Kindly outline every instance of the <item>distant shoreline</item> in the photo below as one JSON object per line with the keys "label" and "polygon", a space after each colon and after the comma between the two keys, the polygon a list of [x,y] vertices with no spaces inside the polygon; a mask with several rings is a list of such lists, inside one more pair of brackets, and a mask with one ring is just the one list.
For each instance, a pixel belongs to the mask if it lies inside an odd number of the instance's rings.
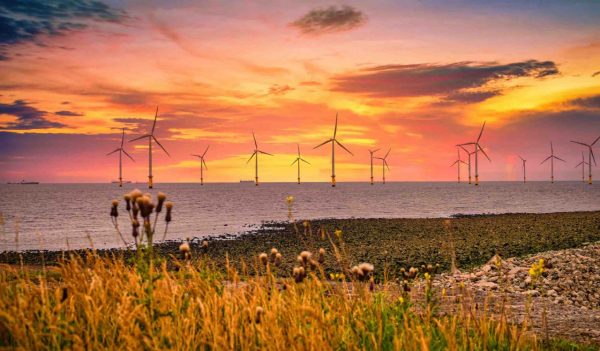
{"label": "distant shoreline", "polygon": [[[307,248],[314,251],[321,247],[332,250],[329,238],[322,238],[319,229],[325,229],[335,242],[334,229],[341,229],[345,247],[357,262],[367,260],[381,267],[387,266],[393,269],[430,263],[439,263],[445,270],[450,266],[446,248],[451,233],[456,245],[456,255],[459,267],[471,267],[485,262],[496,253],[504,257],[522,256],[539,252],[577,247],[600,240],[600,211],[567,212],[536,214],[526,213],[459,215],[450,219],[450,229],[445,228],[444,222],[448,218],[380,218],[324,219],[308,221],[309,227],[304,228],[302,219],[296,222],[297,232],[292,224],[285,222],[266,222],[259,229],[238,235],[230,234],[204,238],[192,238],[190,245],[195,256],[208,256],[216,262],[224,262],[226,254],[233,263],[242,259],[251,263],[260,252],[267,252],[274,246],[285,256],[284,265],[285,269],[292,267],[299,252]],[[63,256],[68,257],[71,253],[84,254],[89,250],[67,251],[24,251],[20,252],[8,251],[0,252],[0,263],[17,264],[23,259],[23,263],[29,265],[56,264]],[[162,257],[178,257],[178,249],[182,239],[155,244],[154,249]],[[131,256],[133,251],[122,248],[96,250],[99,255],[120,255]],[[209,244],[207,251],[201,248],[202,240],[207,240]]]}

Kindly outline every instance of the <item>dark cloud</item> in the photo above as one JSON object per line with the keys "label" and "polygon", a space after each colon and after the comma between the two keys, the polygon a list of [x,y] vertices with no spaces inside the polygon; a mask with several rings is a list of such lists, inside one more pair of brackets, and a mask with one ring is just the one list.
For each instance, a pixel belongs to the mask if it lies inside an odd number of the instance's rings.
{"label": "dark cloud", "polygon": [[317,35],[336,32],[347,31],[360,26],[364,24],[367,19],[366,15],[350,6],[345,5],[340,7],[335,6],[331,6],[324,8],[318,8],[312,10],[299,19],[289,25],[298,29],[301,33],[311,35]]}
{"label": "dark cloud", "polygon": [[114,9],[100,1],[94,0],[0,0],[0,60],[5,60],[9,58],[7,54],[9,46],[28,42],[32,42],[40,46],[45,46],[41,39],[45,36],[57,36],[84,29],[89,26],[89,21],[114,22],[120,22],[126,18],[125,12]]}
{"label": "dark cloud", "polygon": [[62,111],[57,111],[54,113],[55,115],[64,116],[83,116],[83,114],[81,113],[74,112],[66,110],[60,110]]}
{"label": "dark cloud", "polygon": [[475,92],[461,91],[455,92],[450,94],[444,98],[444,102],[455,103],[476,103],[484,101],[492,97],[496,96],[501,95],[501,92],[496,90],[497,91],[485,91]]}
{"label": "dark cloud", "polygon": [[283,85],[273,84],[269,89],[268,94],[271,95],[283,95],[293,90],[294,90],[294,88],[289,86],[290,85]]}
{"label": "dark cloud", "polygon": [[600,71],[598,71],[594,73],[593,72],[592,77],[594,77],[600,75]]}
{"label": "dark cloud", "polygon": [[[521,77],[530,77],[541,78],[558,74],[560,72],[553,61],[544,61],[530,60],[526,61],[504,64],[465,62],[454,63],[445,65],[423,64],[399,65],[390,65],[367,68],[355,73],[338,76],[333,78],[333,90],[338,91],[364,94],[379,97],[406,97],[440,95],[449,95],[458,93],[463,89],[478,88],[493,80],[510,79]],[[482,99],[484,95],[472,95]]]}
{"label": "dark cloud", "polygon": [[588,108],[600,108],[600,95],[590,96],[592,97],[581,98],[575,99],[571,101],[571,104],[574,105],[581,107]]}
{"label": "dark cloud", "polygon": [[0,113],[17,117],[17,121],[7,123],[4,127],[0,127],[0,129],[9,130],[25,130],[34,129],[57,128],[64,127],[65,125],[61,123],[49,121],[45,117],[48,113],[45,111],[39,110],[31,106],[25,100],[16,100],[11,104],[0,103]]}

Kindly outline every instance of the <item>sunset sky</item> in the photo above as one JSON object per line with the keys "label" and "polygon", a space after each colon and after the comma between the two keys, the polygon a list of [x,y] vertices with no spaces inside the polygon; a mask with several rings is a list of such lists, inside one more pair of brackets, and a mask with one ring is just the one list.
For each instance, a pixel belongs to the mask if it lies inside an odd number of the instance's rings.
{"label": "sunset sky", "polygon": [[[556,165],[556,179],[581,179],[581,169],[575,169],[583,149],[568,140],[591,142],[600,135],[600,2],[594,1],[271,1],[167,1],[30,0],[0,3],[0,181],[35,180],[45,182],[107,182],[118,178],[118,155],[105,155],[120,145],[120,132],[114,128],[128,127],[127,140],[148,132],[158,104],[157,137],[172,156],[154,149],[154,182],[198,182],[200,162],[189,155],[209,147],[205,177],[207,182],[237,181],[254,177],[253,163],[245,164],[253,149],[252,130],[256,135],[261,149],[276,155],[259,158],[262,181],[295,181],[296,169],[290,166],[295,157],[297,142],[310,165],[302,168],[305,181],[330,181],[330,148],[312,148],[332,135],[335,116],[339,112],[338,138],[355,156],[337,151],[337,181],[369,181],[369,149],[381,148],[380,155],[390,148],[388,179],[394,181],[455,180],[456,143],[474,141],[484,121],[488,122],[481,141],[492,161],[480,162],[481,180],[521,180],[520,155],[528,160],[528,179],[548,179],[549,165],[539,163],[550,153],[549,141],[553,141],[555,154],[568,162]],[[137,161],[124,160],[124,179],[146,181],[148,153],[144,142],[126,142],[126,149]],[[382,175],[379,162],[375,176]]]}

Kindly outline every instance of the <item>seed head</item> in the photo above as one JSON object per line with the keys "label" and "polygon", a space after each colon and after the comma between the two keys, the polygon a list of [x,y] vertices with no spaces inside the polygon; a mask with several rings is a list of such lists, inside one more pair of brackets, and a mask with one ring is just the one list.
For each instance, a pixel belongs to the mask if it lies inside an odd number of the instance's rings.
{"label": "seed head", "polygon": [[374,267],[372,264],[368,263],[360,263],[358,267],[360,268],[364,276],[369,275],[374,271]]}
{"label": "seed head", "polygon": [[306,266],[306,264],[312,256],[312,253],[308,251],[303,251],[300,253],[300,257],[302,261],[303,266]]}
{"label": "seed head", "polygon": [[290,206],[293,204],[294,198],[293,196],[288,196],[286,197],[286,201],[289,207]]}
{"label": "seed head", "polygon": [[173,206],[173,203],[169,201],[165,203],[165,207],[167,211],[166,210],[165,221],[168,223],[172,220],[171,215],[172,210]]}
{"label": "seed head", "polygon": [[166,195],[164,193],[160,192],[157,195],[157,200],[158,200],[156,208],[156,213],[160,213],[162,210],[163,204],[166,199]]}
{"label": "seed head", "polygon": [[204,249],[208,249],[209,244],[208,240],[203,240],[201,246]]}
{"label": "seed head", "polygon": [[190,247],[188,243],[186,241],[179,246],[179,251],[184,254],[189,252],[190,251]]}
{"label": "seed head", "polygon": [[110,215],[112,217],[118,217],[118,209],[117,211],[118,205],[118,200],[112,200],[112,205]]}
{"label": "seed head", "polygon": [[323,248],[319,248],[318,262],[322,264],[325,260],[325,249]]}
{"label": "seed head", "polygon": [[131,210],[131,196],[129,194],[125,194],[127,195],[124,195],[124,199],[126,203],[126,210],[129,211]]}
{"label": "seed head", "polygon": [[274,262],[275,266],[279,267],[281,265],[282,261],[282,257],[281,253],[278,252],[275,256]]}
{"label": "seed head", "polygon": [[275,259],[276,255],[278,252],[279,251],[275,248],[272,248],[270,251],[270,262],[273,263]]}
{"label": "seed head", "polygon": [[293,274],[296,283],[301,283],[304,279],[306,275],[304,267],[300,266],[301,267],[295,267],[293,270]]}
{"label": "seed head", "polygon": [[261,321],[261,318],[264,312],[264,310],[261,306],[257,306],[255,312],[255,321],[258,325]]}
{"label": "seed head", "polygon": [[260,253],[258,257],[261,263],[265,266],[268,264],[268,255],[265,253]]}

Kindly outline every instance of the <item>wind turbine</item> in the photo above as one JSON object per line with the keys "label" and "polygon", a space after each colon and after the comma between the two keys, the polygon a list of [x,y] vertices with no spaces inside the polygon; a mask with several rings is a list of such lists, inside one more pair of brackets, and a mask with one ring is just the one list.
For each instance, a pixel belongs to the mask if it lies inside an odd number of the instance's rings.
{"label": "wind turbine", "polygon": [[471,142],[458,145],[458,146],[469,145],[474,145],[475,163],[475,185],[478,186],[479,184],[478,163],[478,154],[480,150],[485,156],[491,163],[491,160],[484,150],[481,146],[479,142],[482,136],[482,135],[486,122],[484,122],[478,137],[475,142]]}
{"label": "wind turbine", "polygon": [[257,142],[253,131],[252,133],[253,137],[255,146],[254,152],[253,153],[247,162],[248,164],[252,159],[254,156],[255,160],[255,185],[257,186],[259,185],[258,178],[258,154],[261,153],[266,155],[275,156],[271,154],[260,150],[258,148]]}
{"label": "wind turbine", "polygon": [[156,138],[154,134],[155,129],[157,120],[158,106],[157,106],[154,120],[152,128],[150,133],[131,140],[129,141],[131,142],[143,139],[148,137],[149,153],[149,167],[148,184],[148,188],[151,189],[153,188],[152,161],[152,140],[154,140],[166,154],[170,157],[170,155],[164,147],[160,143]]}
{"label": "wind turbine", "polygon": [[370,184],[373,185],[374,183],[373,169],[373,165],[374,153],[380,150],[381,149],[377,149],[373,150],[368,150],[370,154],[370,169],[371,173],[370,180]]}
{"label": "wind turbine", "polygon": [[300,178],[300,165],[301,161],[306,163],[310,165],[310,163],[302,158],[300,152],[299,144],[297,145],[298,151],[298,157],[293,161],[291,165],[294,165],[294,163],[297,163],[298,178],[297,179],[299,184],[301,183]]}
{"label": "wind turbine", "polygon": [[385,184],[385,167],[386,169],[386,166],[389,171],[389,167],[386,160],[391,150],[391,147],[383,158],[381,158],[375,157],[378,159],[382,160],[382,168],[383,174],[382,172],[383,178],[383,184]]}
{"label": "wind turbine", "polygon": [[207,147],[202,155],[194,154],[191,155],[200,158],[200,162],[201,162],[200,166],[201,172],[201,179],[200,177],[201,182],[200,185],[203,185],[203,169],[205,168],[207,169],[206,163],[204,158],[209,148],[209,146],[207,146]]}
{"label": "wind turbine", "polygon": [[[460,150],[457,146],[457,160],[449,166],[451,167],[455,165],[455,164],[457,165],[458,179],[458,183],[462,182],[461,181],[460,174],[460,165],[461,163],[466,164],[468,164],[461,160],[460,155]],[[468,155],[468,150],[467,153]]]}
{"label": "wind turbine", "polygon": [[336,117],[334,130],[333,137],[318,145],[314,147],[314,149],[318,148],[328,143],[332,143],[332,172],[331,179],[332,179],[331,183],[332,187],[336,187],[335,172],[335,145],[336,143],[346,151],[350,154],[354,155],[336,139],[337,127],[338,118],[338,114],[336,112]]}
{"label": "wind turbine", "polygon": [[553,150],[553,146],[552,142],[550,142],[551,150],[551,155],[549,156],[540,163],[541,164],[545,163],[548,160],[552,161],[551,162],[551,183],[554,183],[554,159],[561,160],[559,161],[565,162],[567,162],[566,161],[556,156],[554,156]]}
{"label": "wind turbine", "polygon": [[121,142],[120,147],[107,154],[106,156],[110,155],[116,152],[119,152],[119,187],[122,187],[123,182],[122,179],[122,155],[124,154],[128,157],[133,161],[135,162],[135,160],[125,151],[123,147],[124,143],[124,137],[125,129],[127,128],[111,128],[114,129],[122,129],[122,138]]}
{"label": "wind turbine", "polygon": [[595,141],[590,144],[586,144],[582,142],[575,141],[571,141],[571,142],[587,147],[589,151],[588,160],[589,173],[588,184],[592,185],[592,159],[594,163],[594,165],[596,165],[595,156],[594,156],[592,148],[594,144],[600,140],[600,135]]}
{"label": "wind turbine", "polygon": [[526,180],[526,159],[522,158],[520,155],[518,156],[522,161],[523,177],[523,181],[525,184]]}
{"label": "wind turbine", "polygon": [[468,157],[468,177],[469,181],[468,184],[472,184],[471,167],[471,155],[472,155],[476,152],[470,152],[462,145],[458,145],[467,153]]}
{"label": "wind turbine", "polygon": [[584,153],[582,150],[582,161],[577,165],[574,167],[576,168],[580,166],[582,166],[582,182],[585,182],[585,166],[589,164],[585,161],[585,158]]}

